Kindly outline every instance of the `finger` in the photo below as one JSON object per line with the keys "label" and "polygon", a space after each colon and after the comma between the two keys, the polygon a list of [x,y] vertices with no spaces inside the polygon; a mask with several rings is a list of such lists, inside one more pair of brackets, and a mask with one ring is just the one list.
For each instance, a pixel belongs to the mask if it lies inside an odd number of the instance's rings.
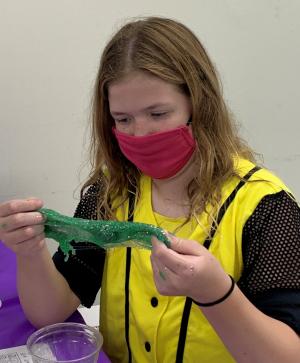
{"label": "finger", "polygon": [[157,264],[155,260],[151,258],[151,262],[152,266],[154,283],[158,292],[159,292],[161,295],[163,290],[165,282],[165,276],[160,273],[161,269]]}
{"label": "finger", "polygon": [[152,268],[153,269],[154,281],[157,291],[162,295],[166,295],[171,296],[171,295],[176,295],[176,293],[174,294],[173,281],[173,275],[171,271],[166,267],[161,265],[154,260],[156,259],[151,258]]}
{"label": "finger", "polygon": [[34,198],[29,198],[31,199],[23,200],[12,200],[1,204],[0,207],[0,217],[5,217],[14,214],[24,212],[29,212],[34,211],[42,207],[44,205],[43,204],[42,200]]}
{"label": "finger", "polygon": [[44,226],[42,225],[38,225],[34,226],[27,226],[14,231],[15,232],[8,233],[5,238],[6,243],[10,244],[11,245],[15,245],[23,243],[26,241],[33,239],[44,232]]}
{"label": "finger", "polygon": [[198,256],[206,253],[207,251],[201,244],[195,241],[182,239],[168,233],[168,237],[170,241],[170,248],[175,251],[181,254],[186,255]]}
{"label": "finger", "polygon": [[0,219],[0,231],[3,230],[1,231],[9,232],[17,229],[22,227],[40,224],[42,224],[44,220],[44,218],[42,214],[38,212],[29,212],[27,213],[18,213],[11,216],[5,217]]}
{"label": "finger", "polygon": [[151,260],[154,277],[154,282],[157,290],[161,295],[172,296],[182,295],[181,289],[182,281],[181,277],[175,274],[166,266],[161,265],[158,260],[157,262],[152,255]]}
{"label": "finger", "polygon": [[168,248],[155,237],[152,237],[152,253],[153,257],[156,261],[158,263],[163,266],[165,266],[169,269],[174,273],[178,272],[178,270],[182,270],[184,267],[186,263],[184,256],[181,255],[169,248]]}
{"label": "finger", "polygon": [[[172,271],[175,276],[188,278],[194,275],[196,267],[202,265],[201,261],[204,258],[205,254],[199,255],[189,255],[181,254],[175,251],[170,248],[164,248],[164,246],[161,242],[154,238],[153,237],[152,242],[153,246],[152,253],[155,259],[162,265],[167,267],[171,271]],[[186,240],[182,240],[188,243],[193,241]]]}
{"label": "finger", "polygon": [[35,237],[28,241],[26,241],[27,244],[26,249],[29,253],[30,250],[32,252],[40,249],[45,243],[45,236],[43,232],[42,233],[35,236]]}
{"label": "finger", "polygon": [[160,268],[154,259],[150,257],[151,265],[152,265],[152,269],[154,276],[158,277],[159,276],[159,272]]}
{"label": "finger", "polygon": [[150,257],[151,262],[153,271],[157,281],[165,281],[167,278],[167,274],[169,270],[169,278],[171,277],[170,274],[171,273],[172,273],[167,267],[162,265],[157,261],[153,257]]}
{"label": "finger", "polygon": [[41,233],[33,238],[23,242],[16,245],[12,248],[16,254],[29,255],[34,253],[40,250],[44,246],[45,242],[45,237],[44,233]]}

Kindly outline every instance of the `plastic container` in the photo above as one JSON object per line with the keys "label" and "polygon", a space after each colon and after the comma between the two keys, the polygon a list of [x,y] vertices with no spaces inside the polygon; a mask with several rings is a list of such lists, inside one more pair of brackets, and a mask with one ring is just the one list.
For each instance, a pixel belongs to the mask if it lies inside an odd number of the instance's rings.
{"label": "plastic container", "polygon": [[77,323],[68,322],[66,323],[60,323],[44,327],[33,333],[27,340],[27,348],[32,357],[33,363],[74,362],[93,363],[97,362],[98,356],[103,343],[103,338],[99,331],[86,325]]}

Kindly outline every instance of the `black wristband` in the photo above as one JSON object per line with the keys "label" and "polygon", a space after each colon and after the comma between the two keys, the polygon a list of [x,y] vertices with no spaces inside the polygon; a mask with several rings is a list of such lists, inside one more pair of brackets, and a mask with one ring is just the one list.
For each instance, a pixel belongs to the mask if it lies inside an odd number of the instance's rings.
{"label": "black wristband", "polygon": [[201,307],[207,307],[215,305],[220,303],[227,299],[229,296],[233,291],[235,286],[235,282],[232,276],[231,275],[227,275],[229,276],[231,280],[231,284],[230,288],[226,294],[222,297],[219,299],[212,302],[204,303],[199,302],[192,299],[193,302],[197,305]]}

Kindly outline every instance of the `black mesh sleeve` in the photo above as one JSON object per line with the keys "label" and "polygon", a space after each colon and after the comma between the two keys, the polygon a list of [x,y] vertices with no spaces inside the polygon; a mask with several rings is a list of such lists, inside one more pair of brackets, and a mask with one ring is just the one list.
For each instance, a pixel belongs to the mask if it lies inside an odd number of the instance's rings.
{"label": "black mesh sleeve", "polygon": [[[101,286],[101,283],[105,258],[105,250],[98,247],[90,243],[80,241],[80,243],[72,244],[76,251],[76,255],[70,255],[68,260],[65,262],[65,256],[59,247],[57,251],[53,256],[54,263],[59,272],[64,276],[73,292],[79,297],[82,305],[89,307],[92,305]],[[100,186],[100,184],[96,183],[89,188],[80,201],[75,212],[74,217],[78,218],[93,219],[97,219],[97,198]]]}
{"label": "black mesh sleeve", "polygon": [[243,292],[255,306],[268,315],[289,325],[300,335],[300,210],[298,205],[286,191],[282,191],[275,194],[264,197],[260,202],[252,215],[246,223],[243,229],[242,245],[243,253],[244,269],[238,284]]}

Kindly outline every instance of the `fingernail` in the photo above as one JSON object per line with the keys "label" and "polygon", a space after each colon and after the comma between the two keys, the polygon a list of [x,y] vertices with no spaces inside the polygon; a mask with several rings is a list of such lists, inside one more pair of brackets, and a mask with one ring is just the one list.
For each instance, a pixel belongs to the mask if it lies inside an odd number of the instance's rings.
{"label": "fingernail", "polygon": [[157,238],[156,236],[152,236],[151,239],[152,244],[158,244],[160,242]]}
{"label": "fingernail", "polygon": [[42,222],[43,220],[43,215],[41,213],[37,213],[35,216],[35,218],[38,222]]}
{"label": "fingernail", "polygon": [[172,241],[174,241],[178,238],[172,233],[170,232],[167,232],[167,233],[168,238]]}
{"label": "fingernail", "polygon": [[42,213],[38,213],[36,218],[40,221],[42,222],[46,222],[47,218],[46,215],[45,215]]}

